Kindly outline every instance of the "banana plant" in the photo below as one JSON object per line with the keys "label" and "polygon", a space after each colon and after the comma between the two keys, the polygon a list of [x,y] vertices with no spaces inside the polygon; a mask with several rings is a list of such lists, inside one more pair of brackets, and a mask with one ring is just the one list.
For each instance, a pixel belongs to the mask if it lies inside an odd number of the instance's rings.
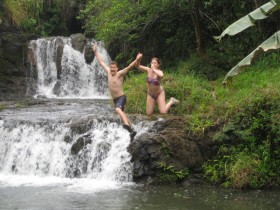
{"label": "banana plant", "polygon": [[[254,26],[256,21],[261,20],[266,18],[275,11],[280,9],[280,0],[272,0],[258,8],[252,12],[233,23],[228,27],[224,30],[220,36],[214,36],[214,37],[217,41],[221,41],[222,37],[226,35],[232,36],[252,26]],[[280,47],[280,31],[277,31],[275,34],[270,37],[260,45],[247,56],[242,60],[228,72],[224,79],[223,83],[226,84],[228,79],[234,76],[239,74],[246,66],[251,65],[252,62],[256,57],[259,53],[269,51],[267,50],[274,49],[279,49]]]}

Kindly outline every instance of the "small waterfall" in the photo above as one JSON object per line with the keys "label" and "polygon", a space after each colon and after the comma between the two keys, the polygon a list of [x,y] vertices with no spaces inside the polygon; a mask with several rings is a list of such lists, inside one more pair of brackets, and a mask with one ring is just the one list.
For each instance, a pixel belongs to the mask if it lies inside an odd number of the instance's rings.
{"label": "small waterfall", "polygon": [[[92,58],[93,56],[91,49],[91,44],[95,40],[86,40],[86,44],[82,45],[82,52],[73,48],[71,39],[64,37],[53,37],[49,38],[43,38],[36,40],[32,40],[29,45],[29,62],[31,63],[30,74],[36,84],[33,91],[30,84],[28,95],[33,94],[37,97],[56,98],[108,98],[107,76],[103,71],[95,58],[87,62],[86,61],[86,54],[91,54]],[[110,58],[107,52],[100,42],[96,42],[99,47],[101,55],[106,63],[110,63]]]}
{"label": "small waterfall", "polygon": [[[130,138],[128,133],[119,123],[115,123],[104,120],[102,122],[95,120],[89,125],[89,129],[86,133],[80,134],[74,133],[69,127],[67,123],[59,123],[55,124],[46,122],[39,123],[23,122],[18,122],[17,125],[12,125],[12,122],[8,123],[0,119],[0,184],[6,176],[10,179],[15,176],[25,177],[24,184],[28,183],[32,183],[32,179],[41,177],[47,179],[53,177],[65,179],[66,178],[80,178],[80,180],[90,180],[89,183],[103,182],[102,187],[109,183],[119,184],[132,182],[132,164],[130,161],[130,155],[126,149],[130,142]],[[74,146],[80,144],[82,141],[85,145],[78,152],[73,153]]]}

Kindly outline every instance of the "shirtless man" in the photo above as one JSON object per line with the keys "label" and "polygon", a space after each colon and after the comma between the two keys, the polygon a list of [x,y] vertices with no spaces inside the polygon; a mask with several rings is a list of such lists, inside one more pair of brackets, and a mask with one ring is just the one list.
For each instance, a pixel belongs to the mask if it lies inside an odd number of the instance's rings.
{"label": "shirtless man", "polygon": [[131,124],[124,111],[124,107],[126,102],[126,97],[124,93],[122,88],[124,77],[135,65],[138,60],[142,58],[142,54],[139,53],[134,61],[127,67],[119,71],[118,70],[118,64],[116,61],[112,61],[108,67],[103,60],[98,52],[96,43],[94,44],[92,48],[93,51],[98,61],[105,72],[107,73],[108,77],[108,86],[109,90],[114,102],[115,106],[115,110],[120,117],[123,123],[123,127],[130,132],[131,142],[136,134],[136,133],[131,126]]}

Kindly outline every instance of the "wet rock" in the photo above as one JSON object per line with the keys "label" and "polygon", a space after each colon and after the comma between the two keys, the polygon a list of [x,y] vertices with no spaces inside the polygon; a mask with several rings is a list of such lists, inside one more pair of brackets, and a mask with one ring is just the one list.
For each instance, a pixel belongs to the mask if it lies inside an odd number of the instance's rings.
{"label": "wet rock", "polygon": [[93,63],[91,62],[93,61],[95,56],[92,50],[92,45],[90,40],[87,40],[87,44],[85,46],[84,51],[85,49],[84,56],[85,60],[87,64]]}
{"label": "wet rock", "polygon": [[28,68],[26,64],[25,59],[27,52],[27,42],[26,35],[22,34],[14,27],[4,20],[4,21],[0,26],[0,78],[1,82],[0,91],[0,99],[11,99],[20,98],[25,96],[27,91],[26,77]]}
{"label": "wet rock", "polygon": [[91,144],[92,142],[92,141],[89,135],[86,135],[82,136],[76,140],[76,142],[72,145],[71,150],[71,154],[73,155],[77,155],[81,149],[82,150],[87,144]]}
{"label": "wet rock", "polygon": [[[170,117],[163,120],[158,121],[145,133],[139,136],[129,145],[128,150],[132,156],[132,162],[134,162],[134,167],[133,172],[135,181],[146,182],[148,177],[156,180],[160,170],[160,165],[171,166],[176,171],[187,169],[195,170],[201,167],[202,164],[216,153],[214,144],[210,137],[206,135],[202,137],[195,137],[187,132],[185,131],[187,119],[176,117]],[[207,154],[204,150],[208,150]]]}
{"label": "wet rock", "polygon": [[59,80],[61,79],[62,65],[61,65],[63,53],[64,45],[64,43],[62,39],[57,39],[56,42],[57,49],[56,52],[56,61],[57,75],[57,79]]}
{"label": "wet rock", "polygon": [[82,54],[85,45],[86,43],[86,38],[84,34],[76,33],[78,34],[72,34],[70,37],[72,43],[72,47],[76,50],[81,52]]}
{"label": "wet rock", "polygon": [[98,122],[102,122],[107,121],[111,123],[113,122],[118,123],[120,123],[120,120],[118,116],[116,115],[106,115],[102,116],[102,115],[95,116],[91,115],[87,115],[87,116],[76,118],[71,119],[71,121],[68,125],[73,133],[79,134],[83,134],[90,130],[91,126],[94,121]]}

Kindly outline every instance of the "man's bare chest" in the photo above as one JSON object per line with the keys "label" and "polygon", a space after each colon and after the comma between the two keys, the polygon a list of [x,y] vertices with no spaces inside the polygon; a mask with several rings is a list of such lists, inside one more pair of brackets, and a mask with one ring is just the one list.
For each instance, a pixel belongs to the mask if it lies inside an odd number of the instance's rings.
{"label": "man's bare chest", "polygon": [[108,82],[110,87],[114,88],[112,87],[118,87],[122,86],[122,82],[124,82],[120,79],[122,78],[109,78]]}

